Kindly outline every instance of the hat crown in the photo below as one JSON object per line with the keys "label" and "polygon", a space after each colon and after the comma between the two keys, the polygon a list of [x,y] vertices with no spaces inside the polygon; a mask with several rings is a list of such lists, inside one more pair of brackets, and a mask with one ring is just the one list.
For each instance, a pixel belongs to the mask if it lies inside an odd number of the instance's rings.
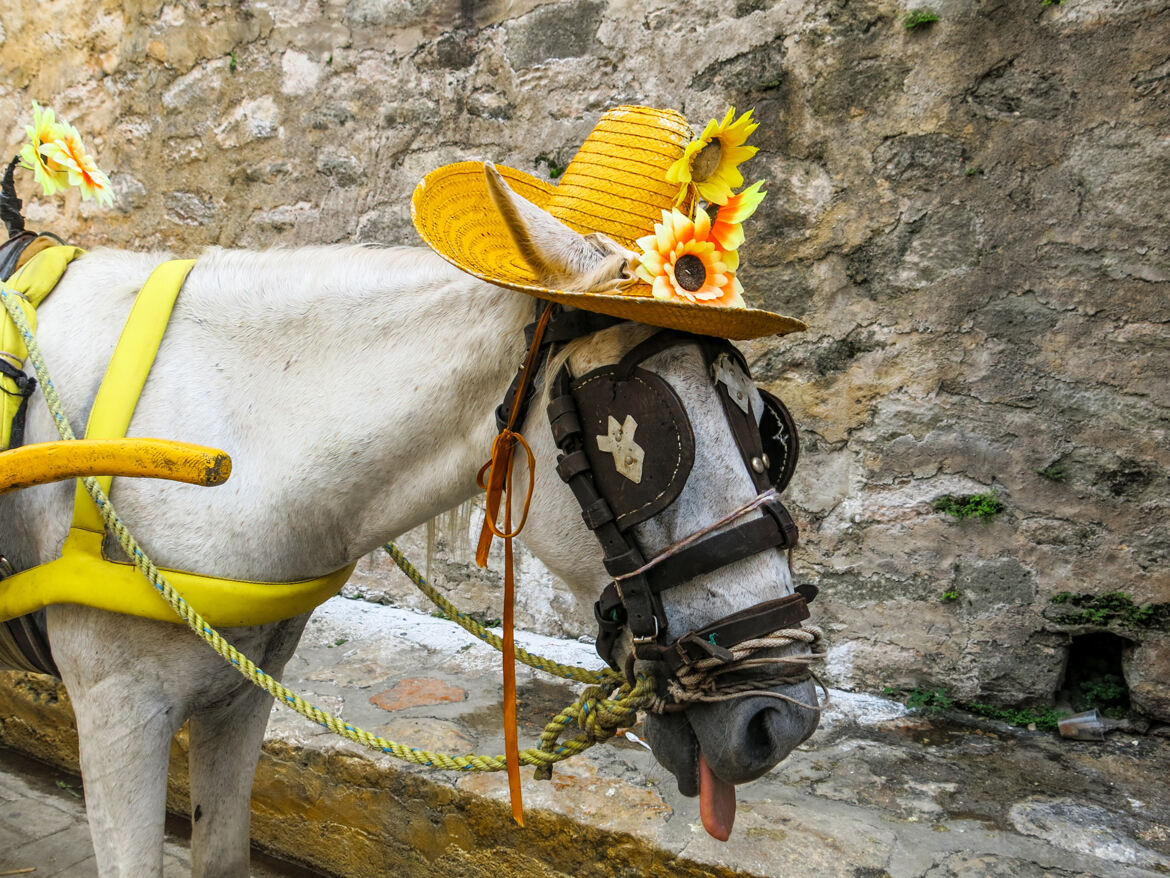
{"label": "hat crown", "polygon": [[[722,338],[747,339],[804,330],[802,321],[767,311],[741,307],[721,307],[654,298],[650,285],[642,282],[607,292],[583,292],[552,288],[537,277],[501,217],[490,194],[483,161],[463,161],[434,169],[418,184],[411,201],[411,217],[422,239],[448,262],[482,280],[568,306],[642,322],[651,325]],[[664,211],[676,207],[688,216],[695,212],[693,188],[666,181],[667,170],[684,155],[694,135],[683,117],[674,111],[642,107],[619,107],[605,113],[556,185],[513,168],[494,166],[512,190],[582,234],[602,233],[637,252],[637,239],[653,233]]]}
{"label": "hat crown", "polygon": [[[547,205],[548,212],[580,233],[601,232],[627,247],[633,247],[636,239],[653,232],[655,223],[661,222],[662,212],[676,205],[680,185],[666,181],[666,172],[684,153],[687,143],[693,139],[693,132],[683,116],[673,110],[623,106],[605,112],[563,174]],[[689,203],[680,206],[685,211],[689,209]]]}

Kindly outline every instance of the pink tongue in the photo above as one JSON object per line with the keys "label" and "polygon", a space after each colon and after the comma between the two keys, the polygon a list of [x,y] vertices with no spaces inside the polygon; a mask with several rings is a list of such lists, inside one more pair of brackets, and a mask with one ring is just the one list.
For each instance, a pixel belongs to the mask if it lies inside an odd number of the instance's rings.
{"label": "pink tongue", "polygon": [[733,827],[736,808],[735,787],[716,776],[709,766],[704,755],[700,753],[699,766],[700,810],[703,827],[711,836],[721,841],[728,841]]}

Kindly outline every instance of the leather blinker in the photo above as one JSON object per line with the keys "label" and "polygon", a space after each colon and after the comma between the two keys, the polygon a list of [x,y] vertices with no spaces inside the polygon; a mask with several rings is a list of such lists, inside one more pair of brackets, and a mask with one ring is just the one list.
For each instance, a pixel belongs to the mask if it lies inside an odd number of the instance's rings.
{"label": "leather blinker", "polygon": [[677,393],[661,377],[641,368],[630,369],[625,381],[616,367],[608,366],[593,371],[574,381],[571,387],[578,403],[583,437],[583,450],[588,458],[599,493],[608,500],[618,527],[624,531],[666,509],[680,494],[693,467],[695,447],[692,428]]}
{"label": "leather blinker", "polygon": [[759,389],[765,407],[761,417],[759,426],[768,474],[768,479],[778,492],[783,492],[793,475],[799,456],[799,439],[794,420],[783,402],[767,391]]}

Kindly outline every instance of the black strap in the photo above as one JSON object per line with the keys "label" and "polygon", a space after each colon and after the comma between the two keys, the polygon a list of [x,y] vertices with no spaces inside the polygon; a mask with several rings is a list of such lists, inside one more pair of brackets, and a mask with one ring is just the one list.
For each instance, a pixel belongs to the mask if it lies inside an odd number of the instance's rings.
{"label": "black strap", "polygon": [[664,648],[660,656],[674,672],[686,664],[712,656],[727,661],[731,660],[730,648],[749,640],[765,636],[780,629],[798,627],[801,622],[810,616],[804,596],[798,592],[779,599],[762,603],[723,618],[712,624],[696,631],[689,632]]}
{"label": "black strap", "polygon": [[60,673],[54,661],[47,636],[46,611],[42,608],[33,613],[11,619],[1,623],[8,631],[16,647],[31,667],[42,673],[55,677],[60,678]]}
{"label": "black strap", "polygon": [[[669,557],[647,571],[650,587],[656,594],[771,548],[788,548],[796,545],[797,529],[786,509],[777,501],[777,509],[770,515],[749,520],[705,538]],[[782,519],[788,526],[780,524]]]}
{"label": "black strap", "polygon": [[[554,347],[627,321],[621,318],[575,309],[565,309],[558,305],[554,310],[544,331],[537,362],[546,363],[549,353]],[[497,428],[501,431],[505,428],[521,383],[523,372],[523,360],[496,411]],[[517,423],[522,425],[525,421],[531,401],[535,394],[536,382],[532,381],[528,386],[518,414]],[[530,346],[536,326],[536,320],[525,327],[526,351]],[[539,306],[543,310],[544,302]]]}
{"label": "black strap", "polygon": [[0,387],[7,394],[21,397],[21,401],[12,421],[8,448],[16,448],[23,445],[28,402],[37,385],[36,379],[30,376],[22,370],[13,366],[4,358],[0,356],[0,373],[9,378],[16,384],[16,393]]}
{"label": "black strap", "polygon": [[15,271],[20,258],[29,244],[38,237],[37,233],[29,231],[20,231],[0,246],[0,281],[7,281]]}
{"label": "black strap", "polygon": [[[549,406],[550,418],[561,426],[555,432],[561,453],[556,470],[572,491],[582,510],[583,518],[602,546],[605,567],[612,577],[628,574],[642,566],[645,562],[639,550],[618,527],[608,503],[597,489],[587,457],[583,449],[583,436],[567,368],[562,368],[554,379]],[[622,581],[618,595],[625,610],[626,622],[635,638],[652,639],[666,628],[666,619],[661,603],[650,588],[645,575],[641,574]],[[611,655],[602,654],[603,658],[613,664]]]}
{"label": "black strap", "polygon": [[684,344],[701,342],[700,337],[680,331],[670,330],[662,330],[652,335],[635,346],[623,356],[617,365],[615,376],[619,381],[629,381],[634,369],[647,359],[670,348]]}

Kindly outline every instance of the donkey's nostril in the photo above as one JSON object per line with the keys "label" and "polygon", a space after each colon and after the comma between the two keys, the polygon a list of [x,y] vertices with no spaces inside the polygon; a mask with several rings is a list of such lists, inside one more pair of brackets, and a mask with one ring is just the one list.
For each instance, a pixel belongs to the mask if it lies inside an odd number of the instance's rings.
{"label": "donkey's nostril", "polygon": [[742,744],[745,752],[751,759],[766,760],[772,753],[775,745],[772,721],[775,712],[774,708],[769,707],[757,712],[748,722],[745,727]]}

